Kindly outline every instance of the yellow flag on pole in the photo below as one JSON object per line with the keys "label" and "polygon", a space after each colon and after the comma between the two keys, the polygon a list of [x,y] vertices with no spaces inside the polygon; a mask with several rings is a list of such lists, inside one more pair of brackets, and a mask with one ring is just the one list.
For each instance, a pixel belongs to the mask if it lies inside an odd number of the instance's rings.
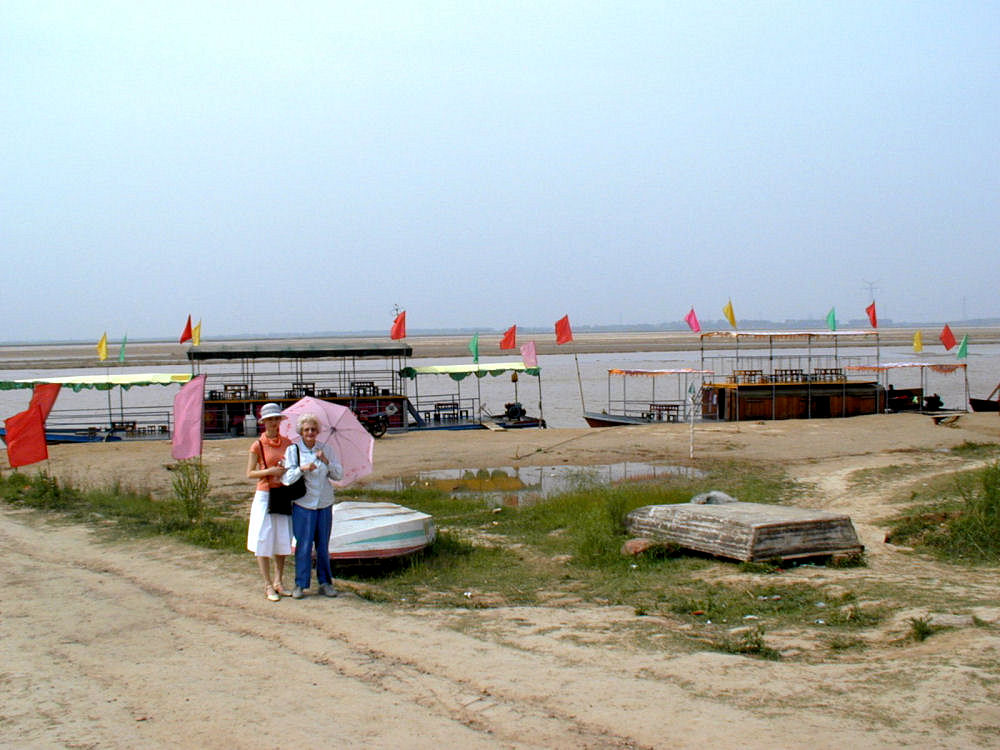
{"label": "yellow flag on pole", "polygon": [[919,353],[923,351],[922,338],[922,333],[919,329],[914,333],[913,342],[913,350],[915,353]]}
{"label": "yellow flag on pole", "polygon": [[737,325],[732,304],[730,299],[726,304],[723,309],[723,313],[726,318],[732,327],[736,330]]}
{"label": "yellow flag on pole", "polygon": [[105,331],[96,346],[97,352],[99,360],[103,361],[107,359],[108,354],[107,345],[107,335]]}
{"label": "yellow flag on pole", "polygon": [[200,319],[199,322],[192,329],[192,346],[200,346],[201,330],[202,323]]}

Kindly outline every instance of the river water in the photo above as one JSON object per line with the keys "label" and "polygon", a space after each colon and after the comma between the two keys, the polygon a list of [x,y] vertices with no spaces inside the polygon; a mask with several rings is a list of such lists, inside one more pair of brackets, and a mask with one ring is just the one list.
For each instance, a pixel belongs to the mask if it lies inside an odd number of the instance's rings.
{"label": "river water", "polygon": [[[521,374],[515,385],[508,374],[500,377],[468,378],[458,383],[443,375],[421,376],[418,385],[421,398],[458,394],[463,398],[478,397],[488,413],[498,413],[516,396],[532,416],[541,412],[551,428],[583,427],[582,410],[600,411],[609,405],[609,368],[644,369],[699,368],[703,365],[699,350],[688,351],[581,354],[566,353],[540,356],[541,378]],[[54,411],[99,409],[117,421],[120,408],[160,411],[167,422],[178,386],[153,386],[109,393],[87,390],[76,393],[63,388]],[[970,346],[967,362],[969,396],[984,397],[1000,382],[1000,344]],[[946,409],[967,409],[966,380],[961,370],[949,375],[926,370],[925,392],[941,394]],[[879,351],[879,362],[922,362],[951,365],[957,362],[953,353],[935,352],[913,353],[910,347],[882,347]],[[25,409],[31,390],[0,391],[0,420]],[[62,373],[50,370],[0,371],[0,380],[107,373],[106,367]],[[809,356],[816,365],[817,351],[783,349],[764,365],[779,367],[789,364],[801,366]],[[882,381],[900,388],[921,386],[919,368],[892,370]],[[685,397],[681,380],[656,378],[655,400],[673,400]],[[653,400],[652,378],[629,378],[628,399]],[[874,360],[873,349],[839,349],[842,364]],[[186,372],[185,366],[168,367],[113,368],[113,372]],[[442,364],[456,360],[430,359],[409,359],[409,366]],[[201,367],[202,372],[216,372],[233,367],[209,365]],[[621,377],[613,382],[615,400],[620,398]],[[405,381],[409,395],[414,396],[413,381]],[[767,359],[768,353],[757,350],[752,356]],[[515,358],[482,358],[482,363]],[[718,363],[705,362],[707,370]]]}

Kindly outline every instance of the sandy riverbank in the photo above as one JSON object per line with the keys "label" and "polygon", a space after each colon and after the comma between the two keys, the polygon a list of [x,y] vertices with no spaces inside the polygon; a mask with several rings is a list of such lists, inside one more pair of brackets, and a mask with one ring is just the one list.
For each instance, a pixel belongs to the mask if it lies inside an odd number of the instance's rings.
{"label": "sandy riverbank", "polygon": [[[249,556],[220,555],[168,542],[103,543],[87,528],[53,523],[33,513],[0,508],[0,575],[5,582],[0,618],[4,654],[0,728],[4,744],[28,747],[286,747],[294,744],[391,747],[623,748],[630,747],[991,747],[1000,733],[1000,583],[996,571],[944,565],[884,543],[884,521],[909,483],[974,463],[947,450],[966,441],[1000,443],[1000,418],[970,413],[949,429],[920,414],[698,427],[695,466],[730,458],[781,462],[792,479],[813,488],[807,504],[850,513],[869,555],[868,567],[851,569],[801,568],[781,574],[784,582],[803,580],[831,591],[857,580],[906,586],[928,604],[863,633],[869,647],[824,657],[769,662],[707,651],[676,651],[653,644],[641,649],[619,637],[635,625],[636,613],[625,607],[591,605],[554,591],[550,606],[452,610],[396,608],[347,595],[335,600],[269,603],[260,594]],[[683,424],[631,428],[392,435],[376,443],[376,480],[431,468],[610,463],[621,461],[687,463],[688,434]],[[120,482],[167,491],[168,442],[53,446],[50,472],[81,484]],[[204,453],[217,491],[241,503],[250,493],[242,472],[247,440],[207,442]],[[950,618],[955,627],[916,645],[894,645],[912,615]],[[878,484],[851,484],[854,471],[904,465]],[[782,647],[795,652],[798,633],[768,633]]]}

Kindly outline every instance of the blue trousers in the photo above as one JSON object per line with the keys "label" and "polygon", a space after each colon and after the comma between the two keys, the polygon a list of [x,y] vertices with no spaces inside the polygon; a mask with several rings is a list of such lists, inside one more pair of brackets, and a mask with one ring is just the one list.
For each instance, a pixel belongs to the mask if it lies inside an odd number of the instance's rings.
{"label": "blue trousers", "polygon": [[315,510],[305,508],[293,503],[292,510],[293,532],[296,540],[295,561],[295,585],[306,590],[310,585],[313,549],[315,547],[317,579],[320,584],[332,582],[329,554],[329,542],[332,526],[332,506]]}

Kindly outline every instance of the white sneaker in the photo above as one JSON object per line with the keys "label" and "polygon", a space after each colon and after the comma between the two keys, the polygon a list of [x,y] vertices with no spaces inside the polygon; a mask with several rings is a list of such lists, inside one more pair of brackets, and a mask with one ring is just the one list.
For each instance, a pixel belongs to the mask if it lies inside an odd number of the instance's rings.
{"label": "white sneaker", "polygon": [[323,583],[319,585],[319,589],[320,593],[328,597],[337,597],[339,593],[332,583]]}

